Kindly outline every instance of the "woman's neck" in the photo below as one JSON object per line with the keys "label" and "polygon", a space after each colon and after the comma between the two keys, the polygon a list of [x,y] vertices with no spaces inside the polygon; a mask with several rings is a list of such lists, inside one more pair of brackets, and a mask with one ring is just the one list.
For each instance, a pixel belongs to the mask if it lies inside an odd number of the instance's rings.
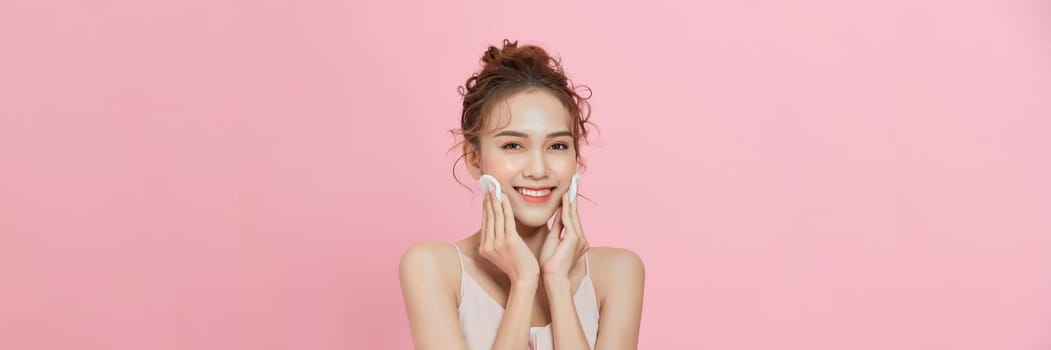
{"label": "woman's neck", "polygon": [[539,257],[541,248],[547,235],[550,230],[546,223],[542,225],[535,227],[526,226],[521,223],[516,221],[516,229],[518,233],[534,255],[534,256]]}

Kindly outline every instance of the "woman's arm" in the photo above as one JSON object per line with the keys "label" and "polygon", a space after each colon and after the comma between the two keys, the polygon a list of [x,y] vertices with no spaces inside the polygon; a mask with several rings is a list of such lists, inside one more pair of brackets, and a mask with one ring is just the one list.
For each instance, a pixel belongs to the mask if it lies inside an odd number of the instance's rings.
{"label": "woman's arm", "polygon": [[[600,319],[596,349],[637,349],[641,318],[645,278],[645,271],[643,263],[639,256],[630,250],[613,248],[599,248],[608,251],[603,254],[593,254],[592,258],[599,258],[592,261],[592,274],[599,274],[594,281],[599,284],[605,295],[600,310]],[[602,268],[593,268],[597,266]]]}
{"label": "woman's arm", "polygon": [[535,295],[538,284],[538,276],[531,279],[524,279],[518,282],[513,282],[497,334],[491,349],[511,349],[520,350],[528,344],[529,332]]}
{"label": "woman's arm", "polygon": [[446,276],[441,269],[441,251],[443,243],[422,243],[411,246],[403,255],[400,264],[400,274],[401,286],[415,349],[468,349],[459,323],[457,305],[457,296],[454,291],[460,290],[450,285]]}
{"label": "woman's arm", "polygon": [[[600,288],[606,292],[601,308],[598,334],[595,349],[637,349],[641,317],[645,278],[644,265],[639,256],[630,250],[613,248],[593,248],[591,256],[595,258],[592,265],[593,282],[597,283],[602,282]],[[544,282],[551,307],[553,335],[556,349],[588,349],[587,341],[578,317],[572,297],[571,282],[565,278],[545,277]]]}
{"label": "woman's arm", "polygon": [[[569,276],[572,267],[582,260],[589,247],[580,222],[577,204],[571,195],[572,189],[562,196],[562,204],[542,247],[540,255],[545,287],[549,301],[552,318],[552,333],[555,350],[574,350],[591,349],[579,320],[573,298],[572,288]],[[572,188],[578,177],[574,175]],[[561,233],[565,227],[565,234]]]}
{"label": "woman's arm", "polygon": [[544,277],[544,283],[549,302],[552,321],[552,334],[554,342],[554,349],[562,350],[575,349],[591,349],[580,322],[572,296],[572,288],[570,280],[564,277]]}

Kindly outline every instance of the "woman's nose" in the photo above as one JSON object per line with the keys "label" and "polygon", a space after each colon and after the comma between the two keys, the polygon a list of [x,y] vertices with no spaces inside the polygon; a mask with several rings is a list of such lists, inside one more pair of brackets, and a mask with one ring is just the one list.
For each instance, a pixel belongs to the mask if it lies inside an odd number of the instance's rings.
{"label": "woman's nose", "polygon": [[546,177],[547,170],[546,161],[544,154],[540,153],[538,154],[533,154],[530,158],[525,170],[525,176],[532,178],[541,178]]}

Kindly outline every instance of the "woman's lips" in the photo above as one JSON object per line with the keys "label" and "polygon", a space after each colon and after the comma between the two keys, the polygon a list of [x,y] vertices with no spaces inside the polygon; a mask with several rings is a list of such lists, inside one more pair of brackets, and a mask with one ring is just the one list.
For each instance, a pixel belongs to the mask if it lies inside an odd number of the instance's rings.
{"label": "woman's lips", "polygon": [[[548,201],[552,196],[554,192],[554,188],[547,188],[543,190],[524,188],[518,187],[514,187],[516,193],[517,193],[526,201],[532,203],[543,203]],[[545,192],[547,193],[539,196],[534,196],[539,192]],[[528,194],[522,192],[528,192]]]}

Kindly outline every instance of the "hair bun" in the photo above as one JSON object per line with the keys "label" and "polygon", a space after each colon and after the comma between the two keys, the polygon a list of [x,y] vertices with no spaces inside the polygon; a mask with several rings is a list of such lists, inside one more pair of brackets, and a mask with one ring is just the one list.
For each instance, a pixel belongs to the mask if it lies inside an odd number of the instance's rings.
{"label": "hair bun", "polygon": [[482,62],[487,65],[491,63],[495,62],[503,55],[509,51],[517,48],[518,41],[511,42],[508,38],[503,40],[502,48],[498,48],[494,46],[490,46],[487,50],[483,55],[481,59]]}

